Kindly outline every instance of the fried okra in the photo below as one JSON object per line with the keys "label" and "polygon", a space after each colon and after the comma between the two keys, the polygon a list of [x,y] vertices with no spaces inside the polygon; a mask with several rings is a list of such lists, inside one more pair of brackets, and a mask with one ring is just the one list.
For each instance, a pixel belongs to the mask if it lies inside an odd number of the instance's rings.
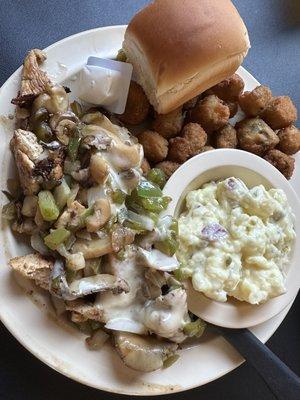
{"label": "fried okra", "polygon": [[289,180],[292,176],[294,169],[295,160],[290,156],[276,149],[271,149],[264,157],[264,159],[268,161],[270,163],[276,168]]}
{"label": "fried okra", "polygon": [[213,94],[217,96],[221,99],[225,101],[233,102],[237,101],[237,100],[239,96],[242,92],[244,88],[244,82],[242,78],[237,74],[235,74],[230,77],[224,80],[218,84],[214,86],[205,93],[209,94]]}
{"label": "fried okra", "polygon": [[191,121],[199,123],[207,133],[212,132],[221,128],[226,125],[228,121],[230,116],[230,112],[229,108],[226,103],[214,95],[209,95],[199,102],[196,106],[191,113]]}
{"label": "fried okra", "polygon": [[135,82],[131,81],[126,105],[125,112],[118,117],[123,123],[133,125],[137,125],[143,122],[147,118],[150,108],[150,104],[141,86]]}
{"label": "fried okra", "polygon": [[172,161],[164,161],[154,166],[157,168],[161,169],[164,173],[167,179],[169,179],[174,172],[180,167],[180,164]]}
{"label": "fried okra", "polygon": [[188,141],[188,140],[182,137],[176,137],[169,140],[169,147],[168,160],[170,160],[179,163],[184,163],[189,157],[190,159],[191,149],[190,145]]}
{"label": "fried okra", "polygon": [[275,97],[269,102],[267,106],[261,114],[261,118],[273,129],[281,129],[286,127],[294,123],[297,119],[297,110],[290,97],[286,96],[278,96],[280,97]]}
{"label": "fried okra", "polygon": [[236,129],[230,124],[229,123],[215,133],[216,137],[215,139],[217,148],[236,148],[237,146],[237,134]]}
{"label": "fried okra", "polygon": [[185,125],[182,131],[183,138],[185,139],[189,142],[190,148],[190,157],[200,153],[207,141],[207,135],[206,133],[200,125],[196,123],[187,123],[189,124]]}
{"label": "fried okra", "polygon": [[147,159],[151,162],[157,163],[164,160],[168,153],[168,141],[164,138],[158,133],[154,131],[147,130],[143,132],[138,136],[139,143],[140,142],[144,149],[144,154]]}
{"label": "fried okra", "polygon": [[152,126],[152,128],[162,136],[167,139],[177,136],[180,132],[182,128],[184,119],[182,111],[182,107],[180,107],[171,112],[167,114],[156,114]]}
{"label": "fried okra", "polygon": [[291,155],[297,153],[300,149],[300,130],[292,124],[291,126],[284,128],[278,132],[279,142],[277,148],[284,153]]}
{"label": "fried okra", "polygon": [[227,105],[230,111],[230,118],[232,118],[237,114],[238,110],[238,103],[234,102],[226,102]]}
{"label": "fried okra", "polygon": [[268,151],[274,148],[279,143],[279,139],[275,132],[260,118],[250,118],[240,121],[236,126],[237,134],[239,146],[242,149],[261,156],[265,154]]}
{"label": "fried okra", "polygon": [[266,107],[272,98],[272,93],[269,87],[261,85],[261,86],[256,87],[253,91],[249,91],[245,92],[239,96],[239,104],[241,108],[247,116],[252,117],[258,116]]}

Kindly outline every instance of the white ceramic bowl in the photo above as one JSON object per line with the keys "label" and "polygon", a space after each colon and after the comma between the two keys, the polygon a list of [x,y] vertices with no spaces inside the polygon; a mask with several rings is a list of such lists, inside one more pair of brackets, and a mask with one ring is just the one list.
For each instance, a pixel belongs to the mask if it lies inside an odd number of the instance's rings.
{"label": "white ceramic bowl", "polygon": [[296,234],[296,241],[286,273],[286,293],[270,300],[260,305],[252,305],[248,303],[235,300],[229,300],[225,303],[218,302],[210,299],[193,289],[191,282],[188,282],[188,304],[191,311],[208,322],[221,326],[231,328],[243,328],[257,325],[275,316],[287,306],[296,295],[300,285],[300,275],[298,270],[300,262],[300,202],[293,188],[282,174],[270,164],[261,158],[248,152],[232,149],[220,149],[199,154],[185,163],[172,175],[164,189],[164,194],[169,196],[173,199],[165,213],[177,216],[183,211],[186,196],[188,192],[199,188],[205,183],[215,180],[224,179],[232,176],[242,179],[249,188],[261,184],[268,188],[279,188],[284,190],[295,217],[294,221]]}

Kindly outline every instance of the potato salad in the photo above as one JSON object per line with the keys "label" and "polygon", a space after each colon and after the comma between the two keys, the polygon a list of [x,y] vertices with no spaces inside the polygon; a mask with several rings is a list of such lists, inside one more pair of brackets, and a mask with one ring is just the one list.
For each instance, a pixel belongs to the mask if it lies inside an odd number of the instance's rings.
{"label": "potato salad", "polygon": [[228,296],[254,304],[258,304],[285,292],[285,267],[289,260],[295,237],[295,232],[293,226],[293,216],[285,194],[281,189],[267,189],[261,185],[249,189],[242,180],[232,177],[221,181],[208,183],[198,190],[191,191],[186,198],[186,209],[179,219],[179,243],[178,257],[182,265],[180,271],[182,276],[191,277],[194,288],[214,300],[225,302]]}

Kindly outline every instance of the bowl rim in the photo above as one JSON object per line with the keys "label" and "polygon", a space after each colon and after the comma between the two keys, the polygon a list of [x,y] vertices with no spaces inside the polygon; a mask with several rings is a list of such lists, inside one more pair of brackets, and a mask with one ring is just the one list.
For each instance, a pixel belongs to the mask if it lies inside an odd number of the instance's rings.
{"label": "bowl rim", "polygon": [[[290,206],[294,215],[294,227],[296,232],[296,236],[290,261],[285,280],[287,291],[282,295],[271,299],[259,305],[251,305],[245,302],[235,302],[238,306],[228,307],[229,302],[223,303],[212,300],[200,293],[193,290],[189,280],[187,284],[189,289],[188,301],[189,307],[198,312],[198,315],[208,322],[217,325],[229,328],[237,329],[255,326],[268,320],[280,313],[297,293],[300,285],[300,277],[297,273],[296,265],[300,260],[300,201],[294,189],[285,177],[272,165],[260,157],[251,153],[242,150],[234,149],[217,149],[212,151],[208,151],[195,156],[180,166],[170,178],[167,183],[163,191],[165,196],[170,196],[172,200],[164,214],[175,215],[179,204],[185,199],[186,195],[185,191],[197,178],[211,170],[222,167],[234,167],[248,170],[268,181],[271,187],[281,189],[285,192]],[[203,303],[202,308],[198,305],[201,299]],[[224,171],[224,178],[228,176]],[[246,314],[239,312],[236,310],[246,312]]]}

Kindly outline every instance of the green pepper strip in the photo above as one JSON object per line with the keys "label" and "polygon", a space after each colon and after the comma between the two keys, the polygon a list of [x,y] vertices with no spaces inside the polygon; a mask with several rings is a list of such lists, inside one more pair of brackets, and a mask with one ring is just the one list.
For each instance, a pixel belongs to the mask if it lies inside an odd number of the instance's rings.
{"label": "green pepper strip", "polygon": [[82,112],[82,107],[80,103],[76,101],[75,101],[71,103],[70,106],[75,115],[80,118],[82,116],[83,110]]}
{"label": "green pepper strip", "polygon": [[146,210],[159,213],[166,209],[171,200],[171,198],[166,196],[167,197],[161,197],[145,198],[141,198],[141,203]]}
{"label": "green pepper strip", "polygon": [[156,185],[146,180],[143,180],[139,182],[139,183],[136,190],[137,190],[137,195],[140,197],[148,198],[151,197],[162,197],[163,194],[162,193],[161,189]]}
{"label": "green pepper strip", "polygon": [[126,197],[126,193],[125,193],[119,189],[118,189],[114,191],[111,196],[114,203],[121,204],[125,201]]}
{"label": "green pepper strip", "polygon": [[39,192],[38,197],[38,203],[39,207],[42,217],[45,221],[54,221],[58,218],[59,214],[59,209],[56,204],[55,200],[51,192],[46,190],[47,191],[43,191]]}
{"label": "green pepper strip", "polygon": [[173,256],[176,252],[178,248],[178,243],[176,239],[171,235],[170,234],[167,238],[161,241],[158,241],[154,243],[154,247],[160,251],[168,255],[169,256]]}
{"label": "green pepper strip", "polygon": [[64,228],[59,228],[55,230],[54,230],[44,238],[44,241],[47,247],[48,247],[52,250],[56,250],[58,246],[66,241],[70,236],[70,232]]}
{"label": "green pepper strip", "polygon": [[159,186],[162,190],[166,183],[166,178],[165,174],[161,169],[157,168],[152,168],[147,174],[147,179],[158,186]]}
{"label": "green pepper strip", "polygon": [[72,162],[76,161],[78,154],[79,147],[81,142],[81,139],[78,128],[77,127],[74,131],[73,135],[70,137],[68,146],[67,151],[69,157]]}

